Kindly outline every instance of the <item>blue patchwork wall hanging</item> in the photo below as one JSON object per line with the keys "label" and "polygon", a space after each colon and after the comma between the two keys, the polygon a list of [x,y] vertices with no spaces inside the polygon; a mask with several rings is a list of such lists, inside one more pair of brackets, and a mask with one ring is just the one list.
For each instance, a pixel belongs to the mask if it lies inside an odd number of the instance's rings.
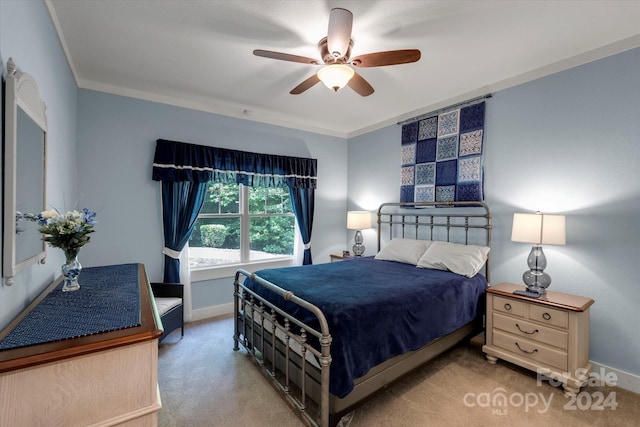
{"label": "blue patchwork wall hanging", "polygon": [[485,102],[480,102],[457,109],[450,110],[424,119],[403,125],[402,129],[401,164],[401,185],[400,202],[443,201],[480,201],[484,200],[483,189],[483,164],[482,159],[483,147]]}

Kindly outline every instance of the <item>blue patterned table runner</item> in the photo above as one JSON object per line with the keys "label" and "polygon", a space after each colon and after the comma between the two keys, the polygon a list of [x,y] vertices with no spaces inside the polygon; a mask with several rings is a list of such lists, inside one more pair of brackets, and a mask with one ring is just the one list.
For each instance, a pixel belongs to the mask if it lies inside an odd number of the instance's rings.
{"label": "blue patterned table runner", "polygon": [[62,282],[45,297],[0,343],[0,350],[16,348],[97,334],[141,325],[138,264],[124,264],[108,266],[84,268],[79,276],[80,290],[72,292],[62,292]]}

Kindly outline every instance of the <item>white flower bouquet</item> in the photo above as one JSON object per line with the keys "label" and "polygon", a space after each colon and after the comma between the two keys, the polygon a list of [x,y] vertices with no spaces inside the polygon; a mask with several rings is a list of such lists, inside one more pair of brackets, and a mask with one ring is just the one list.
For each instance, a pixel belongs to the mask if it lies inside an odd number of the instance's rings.
{"label": "white flower bouquet", "polygon": [[96,213],[86,208],[81,211],[74,210],[64,213],[62,213],[55,209],[51,209],[38,214],[39,231],[43,236],[43,240],[53,247],[59,248],[64,251],[67,260],[74,259],[78,255],[80,248],[90,241],[89,234],[94,232],[94,227],[97,222],[96,217]]}

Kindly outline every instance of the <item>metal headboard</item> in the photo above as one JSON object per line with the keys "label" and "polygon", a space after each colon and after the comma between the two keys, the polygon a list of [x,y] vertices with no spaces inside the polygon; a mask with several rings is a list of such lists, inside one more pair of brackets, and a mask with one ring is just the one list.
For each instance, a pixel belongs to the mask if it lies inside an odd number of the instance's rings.
{"label": "metal headboard", "polygon": [[[382,230],[383,225],[388,226],[388,235],[389,241],[395,237],[428,240],[437,240],[463,244],[471,244],[491,246],[491,214],[488,206],[483,202],[466,202],[419,202],[407,203],[403,202],[391,203],[382,203],[377,212],[377,226],[378,252],[381,248],[383,235]],[[485,277],[489,282],[490,258],[488,258],[485,267]]]}

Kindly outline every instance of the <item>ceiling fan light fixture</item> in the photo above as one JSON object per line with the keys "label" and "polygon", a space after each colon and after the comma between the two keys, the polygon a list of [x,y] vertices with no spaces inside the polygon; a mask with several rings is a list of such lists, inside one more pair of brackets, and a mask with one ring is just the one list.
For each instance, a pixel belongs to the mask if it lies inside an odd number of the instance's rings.
{"label": "ceiling fan light fixture", "polygon": [[327,87],[336,91],[344,87],[355,74],[354,70],[349,66],[342,64],[331,64],[320,69],[317,74],[318,79]]}
{"label": "ceiling fan light fixture", "polygon": [[351,50],[354,42],[351,38],[353,19],[352,13],[346,9],[340,8],[333,8],[330,14],[327,35],[316,44],[323,62],[308,57],[258,49],[253,51],[254,55],[279,60],[314,65],[325,64],[325,66],[292,89],[289,93],[293,95],[301,94],[322,81],[324,85],[336,92],[347,85],[355,92],[361,96],[365,97],[374,93],[373,87],[359,74],[351,67],[364,68],[377,67],[417,62],[421,56],[420,50],[414,49],[393,50],[369,53],[351,59]]}

